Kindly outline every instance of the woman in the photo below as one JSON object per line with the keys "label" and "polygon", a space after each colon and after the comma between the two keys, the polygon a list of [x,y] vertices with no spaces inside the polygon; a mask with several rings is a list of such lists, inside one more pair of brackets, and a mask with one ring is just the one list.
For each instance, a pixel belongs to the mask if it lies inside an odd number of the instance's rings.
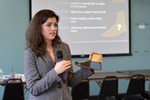
{"label": "woman", "polygon": [[87,79],[87,77],[93,74],[93,71],[86,69],[82,68],[78,71],[75,73],[73,73],[71,61],[71,55],[69,46],[66,43],[62,42],[58,34],[58,25],[59,17],[52,11],[47,9],[43,9],[36,13],[30,23],[26,34],[27,46],[27,47],[24,52],[24,71],[27,87],[29,89],[30,93],[29,100],[72,100],[71,94],[69,90],[68,86],[74,86],[81,82],[82,80]]}

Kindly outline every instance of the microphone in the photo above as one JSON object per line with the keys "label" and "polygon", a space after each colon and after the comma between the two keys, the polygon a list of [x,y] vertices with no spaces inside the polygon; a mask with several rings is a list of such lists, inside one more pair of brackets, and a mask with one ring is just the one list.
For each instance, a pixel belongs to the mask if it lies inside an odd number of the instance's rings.
{"label": "microphone", "polygon": [[58,61],[61,61],[63,58],[63,54],[61,50],[57,51],[57,55],[56,53]]}
{"label": "microphone", "polygon": [[[57,51],[56,53],[58,61],[61,61],[63,58],[63,54],[61,50]],[[63,79],[64,75],[63,76],[64,71],[62,74],[60,74],[61,79],[64,81],[64,77]]]}

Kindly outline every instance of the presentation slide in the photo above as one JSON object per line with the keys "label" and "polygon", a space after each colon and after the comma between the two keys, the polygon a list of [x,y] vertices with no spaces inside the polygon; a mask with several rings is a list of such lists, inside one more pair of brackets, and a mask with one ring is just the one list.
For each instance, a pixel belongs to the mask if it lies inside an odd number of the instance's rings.
{"label": "presentation slide", "polygon": [[104,55],[115,55],[126,54],[130,54],[130,39],[129,20],[130,16],[129,11],[130,9],[129,4],[129,0],[31,0],[31,15],[30,17],[32,18],[36,12],[42,9],[50,9],[56,12],[56,14],[60,17],[59,28],[59,34],[63,41],[67,43],[70,47],[72,56],[83,55],[81,56],[88,55],[92,52],[95,52],[100,53]]}

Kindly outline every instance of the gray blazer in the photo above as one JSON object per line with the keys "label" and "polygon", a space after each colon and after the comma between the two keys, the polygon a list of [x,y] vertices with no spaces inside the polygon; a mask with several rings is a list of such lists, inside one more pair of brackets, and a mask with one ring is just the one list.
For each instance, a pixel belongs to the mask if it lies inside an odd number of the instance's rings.
{"label": "gray blazer", "polygon": [[[71,68],[63,73],[61,76],[57,75],[53,68],[54,68],[55,64],[52,60],[52,59],[48,53],[48,51],[44,56],[38,57],[37,57],[33,51],[32,52],[31,48],[27,48],[24,52],[24,73],[27,86],[30,92],[29,100],[72,100],[72,97],[70,91],[68,87],[69,86],[71,87],[76,85],[82,81],[82,80],[87,79],[87,77],[93,74],[94,73],[90,70],[82,68],[75,73],[74,74],[72,69],[73,68]],[[58,50],[62,50],[63,54],[63,59],[69,59],[71,60],[70,50],[68,45],[64,43],[63,43],[58,46],[54,48],[55,55]],[[56,56],[56,61],[58,61],[57,57]]]}

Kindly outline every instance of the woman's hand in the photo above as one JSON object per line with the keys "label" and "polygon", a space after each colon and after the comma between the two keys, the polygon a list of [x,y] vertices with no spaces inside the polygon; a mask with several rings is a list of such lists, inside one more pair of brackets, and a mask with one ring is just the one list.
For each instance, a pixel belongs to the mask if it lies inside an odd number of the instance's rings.
{"label": "woman's hand", "polygon": [[55,70],[57,74],[60,74],[67,70],[71,67],[71,61],[69,60],[63,60],[61,61],[56,63],[55,68],[54,66],[54,70]]}

